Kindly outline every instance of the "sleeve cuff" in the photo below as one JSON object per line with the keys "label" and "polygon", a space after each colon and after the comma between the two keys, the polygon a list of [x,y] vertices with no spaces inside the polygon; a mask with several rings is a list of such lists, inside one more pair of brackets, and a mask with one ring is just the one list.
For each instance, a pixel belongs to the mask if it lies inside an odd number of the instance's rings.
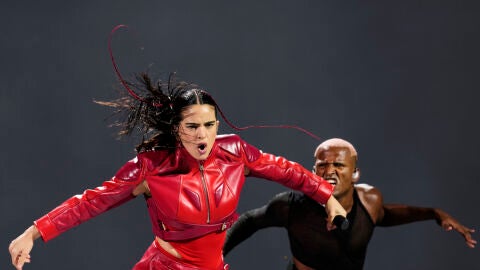
{"label": "sleeve cuff", "polygon": [[50,218],[48,214],[34,221],[34,225],[35,225],[40,233],[42,238],[44,242],[46,242],[54,238],[60,234],[60,233],[50,219]]}
{"label": "sleeve cuff", "polygon": [[313,199],[320,203],[320,204],[325,205],[328,200],[332,195],[334,188],[334,186],[325,181],[323,182],[325,183],[321,183],[314,195],[313,193],[312,199]]}

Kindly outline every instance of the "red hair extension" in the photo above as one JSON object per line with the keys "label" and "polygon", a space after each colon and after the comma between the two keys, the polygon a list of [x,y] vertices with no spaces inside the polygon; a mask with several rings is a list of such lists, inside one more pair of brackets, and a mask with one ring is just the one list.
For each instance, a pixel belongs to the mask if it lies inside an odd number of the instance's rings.
{"label": "red hair extension", "polygon": [[[235,125],[228,120],[223,112],[217,104],[215,104],[221,116],[228,125],[232,128],[239,131],[248,129],[253,128],[289,128],[298,130],[317,140],[321,140],[320,138],[311,132],[301,127],[293,125],[251,125],[243,127],[239,127]],[[121,28],[128,28],[128,26],[126,25],[121,24],[114,27],[111,32],[109,37],[108,46],[109,51],[112,63],[116,74],[119,79],[130,95],[137,100],[146,103],[148,102],[145,99],[139,96],[129,87],[127,83],[123,78],[116,63],[114,58],[113,53],[111,46],[113,34]],[[155,103],[151,106],[157,107],[161,107],[162,104]],[[172,78],[172,73],[169,78],[168,84],[170,89],[170,85]],[[212,96],[213,101],[214,100]]]}
{"label": "red hair extension", "polygon": [[241,127],[239,127],[230,122],[226,117],[223,112],[217,104],[216,106],[220,114],[226,123],[232,128],[239,131],[248,129],[253,128],[285,128],[296,129],[319,141],[322,139],[313,133],[301,127],[294,125],[252,125]]}
{"label": "red hair extension", "polygon": [[127,28],[128,26],[120,24],[120,25],[115,26],[112,30],[109,37],[108,44],[108,48],[110,56],[114,69],[115,72],[117,76],[130,95],[134,98],[142,102],[143,102],[147,103],[145,99],[139,96],[131,89],[123,78],[115,61],[113,54],[112,48],[111,46],[113,35],[118,29],[123,28]]}

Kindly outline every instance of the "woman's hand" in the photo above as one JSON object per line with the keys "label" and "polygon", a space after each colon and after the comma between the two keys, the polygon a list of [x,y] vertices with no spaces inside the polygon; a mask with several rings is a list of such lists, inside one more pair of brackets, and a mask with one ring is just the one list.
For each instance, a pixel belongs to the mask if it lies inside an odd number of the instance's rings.
{"label": "woman's hand", "polygon": [[334,196],[330,196],[330,197],[325,205],[325,208],[328,215],[327,230],[332,230],[336,228],[336,227],[333,223],[334,218],[337,216],[342,216],[346,218],[347,213],[346,211],[336,199]]}
{"label": "woman's hand", "polygon": [[24,263],[31,263],[30,251],[32,250],[33,246],[35,240],[40,237],[40,233],[34,225],[32,225],[23,233],[11,242],[9,246],[9,251],[11,255],[12,260],[12,264],[14,265],[17,270],[22,270]]}

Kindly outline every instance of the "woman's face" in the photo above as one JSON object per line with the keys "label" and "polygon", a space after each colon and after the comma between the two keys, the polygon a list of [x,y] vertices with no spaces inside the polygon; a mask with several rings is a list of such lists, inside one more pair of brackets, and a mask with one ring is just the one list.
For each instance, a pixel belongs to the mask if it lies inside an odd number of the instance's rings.
{"label": "woman's face", "polygon": [[215,113],[215,109],[212,105],[202,104],[203,105],[196,104],[186,107],[182,114],[183,119],[179,124],[178,131],[178,135],[182,144],[189,154],[198,160],[205,160],[209,155],[214,143],[217,134],[219,122],[216,118]]}

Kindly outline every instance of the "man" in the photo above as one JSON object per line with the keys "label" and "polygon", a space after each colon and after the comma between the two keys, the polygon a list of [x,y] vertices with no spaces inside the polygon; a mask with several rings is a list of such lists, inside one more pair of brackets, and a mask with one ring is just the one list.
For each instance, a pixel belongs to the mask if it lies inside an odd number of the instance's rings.
{"label": "man", "polygon": [[347,217],[350,222],[350,227],[346,231],[330,226],[326,219],[326,214],[324,208],[314,201],[302,194],[294,192],[286,192],[278,194],[265,206],[245,212],[229,231],[224,247],[224,256],[234,247],[260,229],[268,227],[285,227],[288,232],[290,247],[293,257],[288,269],[308,270],[315,269],[363,269],[368,244],[376,226],[391,226],[426,220],[434,220],[447,231],[455,230],[461,234],[465,239],[467,246],[474,248],[476,243],[470,234],[475,231],[464,226],[441,209],[418,207],[394,204],[384,204],[381,192],[375,187],[365,184],[358,184],[360,172],[356,165],[357,161],[357,153],[354,147],[348,142],[342,139],[334,138],[323,142],[316,149],[313,171],[335,186],[333,194],[348,213]]}

